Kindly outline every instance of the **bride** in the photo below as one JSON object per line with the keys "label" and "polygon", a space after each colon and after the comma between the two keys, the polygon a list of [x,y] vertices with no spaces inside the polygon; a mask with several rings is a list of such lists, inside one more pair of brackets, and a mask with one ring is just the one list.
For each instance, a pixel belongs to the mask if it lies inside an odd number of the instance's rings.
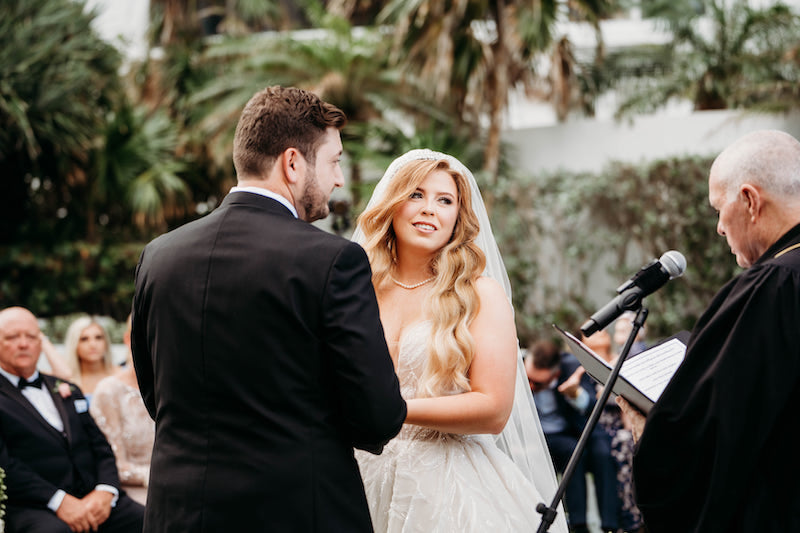
{"label": "bride", "polygon": [[[363,245],[369,257],[385,335],[408,407],[408,416],[401,432],[378,456],[356,452],[374,525],[377,532],[437,532],[534,531],[542,518],[535,509],[538,502],[549,504],[558,484],[522,369],[510,298],[510,286],[477,185],[470,171],[451,156],[427,150],[413,150],[394,161],[381,179],[364,213],[359,218],[354,239]],[[567,532],[562,507],[550,531]]]}

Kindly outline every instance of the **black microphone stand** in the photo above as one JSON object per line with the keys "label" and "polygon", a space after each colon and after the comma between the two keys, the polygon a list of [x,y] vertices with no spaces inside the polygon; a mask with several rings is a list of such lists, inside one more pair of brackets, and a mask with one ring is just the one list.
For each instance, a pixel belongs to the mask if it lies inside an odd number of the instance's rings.
{"label": "black microphone stand", "polygon": [[596,425],[610,395],[620,372],[622,366],[638,333],[647,318],[648,310],[640,305],[630,333],[621,353],[618,358],[584,428],[580,438],[574,449],[552,501],[549,507],[542,503],[537,504],[536,511],[543,515],[537,533],[546,533],[556,517],[558,504],[562,498],[568,484],[572,477],[590,436]]}

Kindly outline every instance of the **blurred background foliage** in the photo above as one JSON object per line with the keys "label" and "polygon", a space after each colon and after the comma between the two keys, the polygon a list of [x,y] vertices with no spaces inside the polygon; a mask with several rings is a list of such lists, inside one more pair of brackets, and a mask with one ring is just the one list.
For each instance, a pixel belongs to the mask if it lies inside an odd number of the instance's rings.
{"label": "blurred background foliage", "polygon": [[[575,328],[594,310],[586,296],[589,278],[601,270],[620,280],[667,249],[680,249],[690,266],[685,276],[651,297],[648,327],[653,337],[689,328],[715,291],[736,272],[735,263],[715,230],[715,215],[708,205],[706,183],[710,159],[692,157],[631,165],[611,164],[595,173],[522,174],[502,140],[501,130],[511,88],[551,104],[559,120],[592,115],[598,98],[612,90],[619,94],[619,117],[656,110],[676,97],[691,101],[696,109],[797,109],[800,98],[800,34],[796,12],[781,4],[755,8],[743,0],[652,0],[639,2],[645,16],[656,17],[674,36],[670,43],[607,51],[598,23],[628,7],[626,0],[463,0],[458,2],[385,0],[150,0],[150,49],[143,60],[125,59],[91,29],[95,14],[74,0],[8,0],[0,3],[0,192],[0,307],[23,304],[45,319],[85,312],[124,320],[129,310],[135,265],[143,245],[156,235],[210,212],[235,182],[230,145],[240,110],[254,92],[272,83],[308,88],[345,110],[350,121],[343,132],[349,191],[336,205],[333,229],[347,235],[370,194],[373,181],[397,154],[422,146],[453,154],[477,173],[513,285],[518,329],[523,343],[549,332],[551,322]],[[573,43],[555,30],[564,16],[586,23],[596,31],[593,53],[576,54]],[[697,15],[702,15],[713,31],[700,31]],[[542,57],[553,66],[542,69]]]}
{"label": "blurred background foliage", "polygon": [[573,330],[597,309],[595,304],[584,297],[599,272],[606,272],[620,284],[649,260],[658,259],[666,250],[679,250],[686,258],[688,266],[684,276],[671,282],[648,298],[645,305],[652,309],[647,324],[650,337],[656,339],[684,329],[690,330],[717,290],[738,271],[726,242],[716,234],[716,214],[707,200],[707,173],[713,159],[694,157],[654,161],[640,165],[612,163],[599,173],[561,173],[505,180],[491,192],[494,198],[493,229],[498,238],[513,286],[518,332],[523,342],[549,333],[552,322]]}

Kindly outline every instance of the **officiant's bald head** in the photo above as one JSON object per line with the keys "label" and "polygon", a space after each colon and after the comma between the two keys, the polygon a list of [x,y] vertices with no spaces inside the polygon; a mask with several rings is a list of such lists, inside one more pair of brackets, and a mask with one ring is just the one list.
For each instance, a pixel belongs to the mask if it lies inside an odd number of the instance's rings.
{"label": "officiant's bald head", "polygon": [[727,147],[715,160],[711,168],[709,178],[709,202],[719,215],[717,230],[719,234],[725,236],[738,264],[746,268],[750,266],[773,244],[790,229],[800,223],[800,142],[785,132],[774,130],[759,130],[746,135]]}

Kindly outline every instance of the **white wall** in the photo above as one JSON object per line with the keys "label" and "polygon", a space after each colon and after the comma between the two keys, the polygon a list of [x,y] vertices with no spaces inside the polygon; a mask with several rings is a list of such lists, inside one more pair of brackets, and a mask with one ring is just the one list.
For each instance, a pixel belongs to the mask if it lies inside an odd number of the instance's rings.
{"label": "white wall", "polygon": [[[552,126],[512,130],[504,132],[504,139],[517,149],[514,159],[523,172],[533,175],[563,170],[573,172],[599,172],[612,161],[644,163],[660,158],[691,155],[714,156],[740,136],[757,129],[781,129],[800,139],[800,112],[790,116],[749,114],[733,111],[708,111],[683,115],[642,117],[632,122],[619,123],[608,120],[583,120]],[[578,284],[579,272],[574,272],[553,243],[543,242],[542,246],[541,279],[550,286],[564,288]],[[600,306],[614,295],[614,290],[623,280],[610,275],[607,268],[612,262],[600,262],[594,266],[585,297]]]}
{"label": "white wall", "polygon": [[93,28],[103,39],[117,47],[127,59],[143,59],[147,52],[147,41],[146,36],[149,24],[149,0],[86,0],[86,10],[94,9],[98,14],[93,23]]}
{"label": "white wall", "polygon": [[640,163],[659,158],[690,155],[713,156],[742,135],[757,129],[781,129],[800,139],[800,113],[789,115],[767,115],[724,110],[699,112],[682,115],[640,117],[631,122],[616,122],[612,120],[580,120],[552,126],[523,128],[505,131],[504,140],[517,150],[513,160],[525,171],[532,173],[561,170],[572,171],[599,171],[611,160]]}

